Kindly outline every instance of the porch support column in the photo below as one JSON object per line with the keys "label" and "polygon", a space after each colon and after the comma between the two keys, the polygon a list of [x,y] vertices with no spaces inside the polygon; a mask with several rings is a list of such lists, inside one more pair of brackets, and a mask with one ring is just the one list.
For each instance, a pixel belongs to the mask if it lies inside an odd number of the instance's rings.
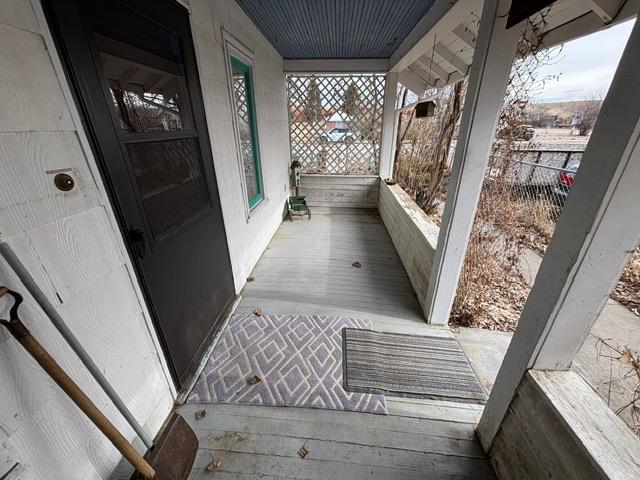
{"label": "porch support column", "polygon": [[454,159],[452,165],[446,202],[427,293],[428,323],[447,324],[465,254],[491,148],[521,30],[519,26],[505,30],[507,15],[511,2],[507,0],[485,0],[482,13],[473,61],[470,67],[468,85]]}
{"label": "porch support column", "polygon": [[640,77],[640,23],[636,22],[600,113],[566,204],[561,215],[520,318],[518,326],[503,362],[477,431],[484,447],[488,451],[524,373],[531,368],[545,370],[567,370],[605,304],[640,238],[640,193],[640,97],[637,93]]}
{"label": "porch support column", "polygon": [[391,178],[394,166],[394,157],[396,137],[396,114],[395,112],[398,77],[398,72],[388,72],[386,76],[386,81],[384,101],[382,124],[381,153],[380,160],[379,174],[382,179]]}

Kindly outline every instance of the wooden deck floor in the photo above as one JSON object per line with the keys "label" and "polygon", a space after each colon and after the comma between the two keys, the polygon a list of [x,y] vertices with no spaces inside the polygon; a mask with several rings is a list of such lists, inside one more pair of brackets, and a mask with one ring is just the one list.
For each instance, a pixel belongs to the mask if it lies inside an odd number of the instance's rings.
{"label": "wooden deck floor", "polygon": [[[190,479],[365,479],[493,479],[493,471],[473,432],[483,409],[480,405],[387,397],[389,416],[315,409],[232,405],[184,405],[178,408],[200,437],[200,449]],[[385,227],[376,211],[314,208],[312,220],[284,221],[252,274],[255,280],[246,284],[237,312],[249,312],[260,306],[265,312],[353,316],[369,319],[377,330],[405,333],[452,335],[448,329],[430,327],[424,322],[419,305]],[[216,473],[205,470],[214,455],[221,463]],[[200,420],[195,420],[195,411],[204,408],[208,414]],[[296,452],[304,445],[310,452],[302,460]],[[354,261],[360,262],[361,268],[352,267]]]}
{"label": "wooden deck floor", "polygon": [[[304,219],[284,221],[252,273],[253,281],[246,284],[238,312],[253,311],[257,306],[270,313],[296,313],[351,316],[370,319],[376,328],[427,328],[418,302],[405,271],[377,210],[367,210],[340,208],[315,208],[311,222]],[[356,261],[362,265],[359,269],[351,265]]]}

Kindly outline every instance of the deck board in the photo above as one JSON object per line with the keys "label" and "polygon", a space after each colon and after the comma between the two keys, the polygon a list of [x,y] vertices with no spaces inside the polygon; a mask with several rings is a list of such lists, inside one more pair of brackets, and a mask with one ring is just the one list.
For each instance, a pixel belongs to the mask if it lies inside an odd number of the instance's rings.
{"label": "deck board", "polygon": [[[200,449],[190,479],[349,479],[494,479],[493,471],[474,434],[483,406],[432,400],[387,397],[388,415],[303,408],[210,404],[192,404],[179,406],[179,411],[192,426],[200,441]],[[252,273],[253,281],[246,283],[237,312],[250,312],[259,307],[268,313],[293,313],[358,317],[370,320],[374,329],[399,333],[453,336],[447,328],[427,326],[405,271],[377,211],[372,210],[315,208],[310,220],[284,221]],[[205,469],[213,455],[221,462],[219,471],[213,473]],[[295,452],[304,445],[310,452],[304,460]],[[206,417],[195,421],[195,410],[206,409]],[[361,269],[352,266],[354,260],[362,263]]]}
{"label": "deck board", "polygon": [[[238,308],[238,312],[249,312],[258,307],[269,313],[294,313],[351,316],[369,319],[375,328],[388,331],[397,326],[406,334],[411,330],[427,332],[429,328],[424,321],[421,309],[406,273],[377,210],[329,208],[314,208],[311,221],[304,219],[284,221],[252,273],[253,281],[247,283],[242,293],[243,298]],[[351,266],[356,261],[361,264],[361,269]]]}

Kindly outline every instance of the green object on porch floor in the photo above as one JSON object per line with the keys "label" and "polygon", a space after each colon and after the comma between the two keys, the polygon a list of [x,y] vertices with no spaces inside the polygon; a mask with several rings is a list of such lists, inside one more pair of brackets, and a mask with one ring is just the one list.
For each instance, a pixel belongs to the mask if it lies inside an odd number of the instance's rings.
{"label": "green object on porch floor", "polygon": [[288,217],[290,221],[293,221],[293,215],[302,216],[306,214],[309,220],[311,219],[311,213],[309,208],[306,202],[305,196],[298,195],[296,196],[290,196],[288,202],[289,206],[288,213]]}

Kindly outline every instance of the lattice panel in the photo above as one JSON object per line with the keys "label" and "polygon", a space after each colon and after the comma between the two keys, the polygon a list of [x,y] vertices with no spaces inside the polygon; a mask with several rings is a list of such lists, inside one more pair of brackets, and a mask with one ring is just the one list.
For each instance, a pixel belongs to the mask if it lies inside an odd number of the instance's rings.
{"label": "lattice panel", "polygon": [[300,162],[304,173],[340,174],[377,174],[379,163],[385,81],[385,76],[380,74],[368,74],[364,75],[287,75],[289,111],[291,158]]}

